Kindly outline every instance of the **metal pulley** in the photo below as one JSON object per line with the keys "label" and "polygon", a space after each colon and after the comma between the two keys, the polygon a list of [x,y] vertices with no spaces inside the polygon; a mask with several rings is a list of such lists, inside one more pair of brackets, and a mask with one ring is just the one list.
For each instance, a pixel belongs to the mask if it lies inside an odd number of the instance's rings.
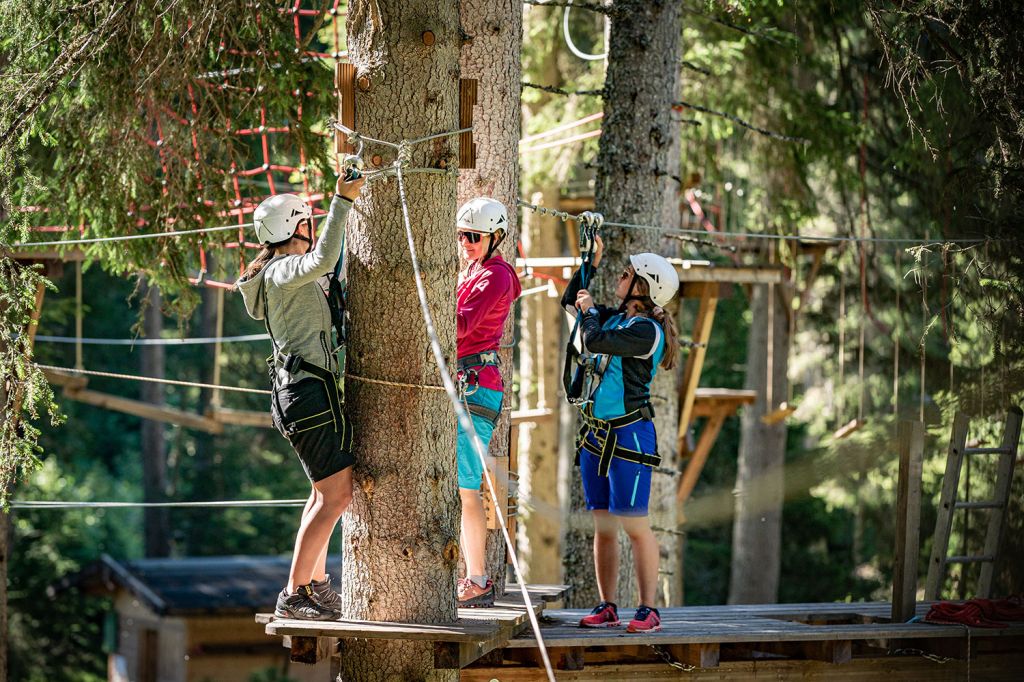
{"label": "metal pulley", "polygon": [[581,253],[587,253],[592,251],[594,247],[595,238],[599,233],[604,222],[604,218],[602,214],[597,212],[586,211],[577,216],[577,221],[579,228],[579,247]]}
{"label": "metal pulley", "polygon": [[361,156],[354,154],[348,154],[343,157],[341,164],[341,170],[345,181],[351,181],[361,177],[364,166],[364,162]]}

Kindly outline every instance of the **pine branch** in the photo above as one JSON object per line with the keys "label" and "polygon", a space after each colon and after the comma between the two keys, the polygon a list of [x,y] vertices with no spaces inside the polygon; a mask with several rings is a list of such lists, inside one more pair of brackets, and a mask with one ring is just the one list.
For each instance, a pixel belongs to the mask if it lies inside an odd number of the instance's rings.
{"label": "pine branch", "polygon": [[713,76],[714,74],[709,70],[705,68],[701,67],[697,65],[692,62],[685,60],[680,60],[679,63],[681,66],[689,70],[708,76]]}
{"label": "pine branch", "polygon": [[525,88],[537,89],[549,93],[564,96],[571,96],[575,95],[586,96],[604,96],[604,89],[586,90],[567,90],[553,86],[541,85],[523,81],[521,85]]}
{"label": "pine branch", "polygon": [[523,4],[541,7],[571,7],[577,9],[582,9],[605,15],[609,15],[614,11],[612,7],[606,6],[596,2],[588,2],[585,0],[568,1],[552,0],[523,0]]}
{"label": "pine branch", "polygon": [[808,144],[810,140],[800,137],[786,135],[774,132],[754,125],[732,114],[715,110],[699,105],[693,104],[683,101],[673,102],[673,106],[688,108],[698,112],[716,116],[729,120],[743,127],[770,138],[788,142],[798,142]]}
{"label": "pine branch", "polygon": [[[696,16],[710,22],[755,38],[762,38],[779,45],[783,45],[782,41],[766,32],[748,29],[715,16],[709,15],[695,9],[683,6],[682,10],[687,13]],[[784,33],[796,39],[794,34],[774,27],[773,31]]]}

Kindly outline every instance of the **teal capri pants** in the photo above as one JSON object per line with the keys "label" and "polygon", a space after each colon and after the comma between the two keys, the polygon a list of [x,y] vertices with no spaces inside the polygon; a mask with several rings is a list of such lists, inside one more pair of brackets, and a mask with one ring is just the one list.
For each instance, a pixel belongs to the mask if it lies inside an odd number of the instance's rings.
{"label": "teal capri pants", "polygon": [[[470,434],[465,431],[460,421],[457,432],[457,451],[458,485],[460,489],[480,490],[482,482],[484,464],[472,445]],[[478,386],[476,391],[465,398],[468,403],[474,403],[500,413],[503,397],[503,392]],[[484,416],[470,415],[476,432],[483,446],[485,456],[494,430],[494,424]]]}

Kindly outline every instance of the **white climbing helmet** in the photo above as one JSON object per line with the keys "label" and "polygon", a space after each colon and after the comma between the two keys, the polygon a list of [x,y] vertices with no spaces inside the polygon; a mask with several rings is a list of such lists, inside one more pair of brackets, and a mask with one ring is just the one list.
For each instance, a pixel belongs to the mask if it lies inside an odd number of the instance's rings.
{"label": "white climbing helmet", "polygon": [[464,204],[457,212],[457,229],[486,234],[493,234],[499,230],[507,230],[508,218],[506,207],[500,202],[490,197],[477,197]]}
{"label": "white climbing helmet", "polygon": [[253,215],[253,221],[257,239],[260,244],[276,244],[290,239],[295,233],[300,223],[311,218],[312,211],[309,205],[297,196],[292,194],[278,194],[264,200],[256,209]]}
{"label": "white climbing helmet", "polygon": [[630,261],[637,275],[645,280],[648,284],[650,292],[650,297],[656,305],[661,306],[667,305],[676,294],[679,288],[679,278],[674,266],[669,263],[664,257],[651,253],[642,253],[630,256]]}

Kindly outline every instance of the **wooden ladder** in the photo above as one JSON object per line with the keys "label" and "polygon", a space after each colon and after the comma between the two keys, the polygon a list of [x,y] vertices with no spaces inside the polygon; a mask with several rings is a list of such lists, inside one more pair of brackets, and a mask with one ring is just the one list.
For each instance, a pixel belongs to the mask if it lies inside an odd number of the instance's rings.
{"label": "wooden ladder", "polygon": [[[951,564],[983,563],[976,597],[990,598],[994,571],[1007,510],[1022,423],[1022,410],[1015,406],[1008,409],[1001,445],[996,448],[967,448],[969,420],[966,415],[959,413],[955,416],[943,482],[925,591],[925,601],[934,601],[939,599],[947,568]],[[983,501],[957,501],[956,497],[964,456],[999,455],[999,460],[996,478],[994,499]],[[948,556],[949,542],[954,512],[958,509],[970,513],[970,510],[991,509],[987,528],[983,553],[979,555]]]}

